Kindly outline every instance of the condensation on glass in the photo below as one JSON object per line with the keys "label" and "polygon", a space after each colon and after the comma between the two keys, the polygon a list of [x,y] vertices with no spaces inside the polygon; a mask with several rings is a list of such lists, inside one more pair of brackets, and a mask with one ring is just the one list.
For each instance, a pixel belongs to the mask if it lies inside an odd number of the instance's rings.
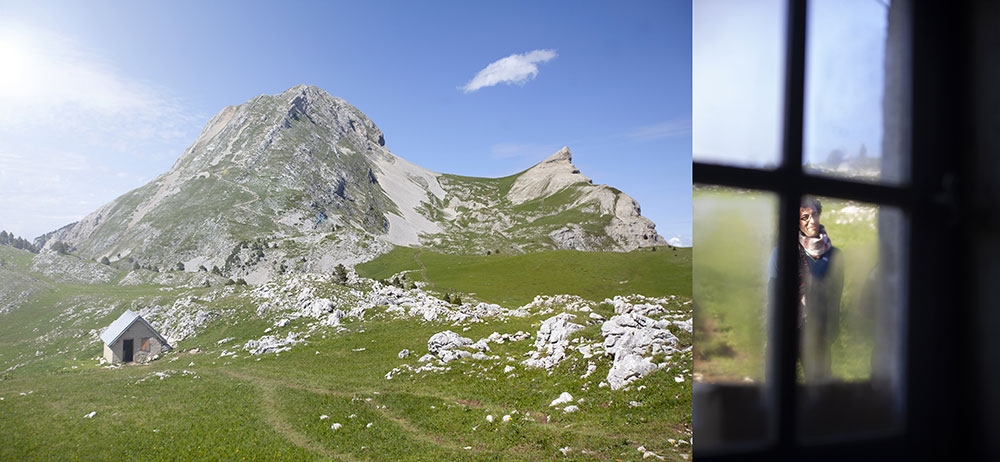
{"label": "condensation on glass", "polygon": [[785,25],[785,1],[765,0],[749,2],[742,0],[700,0],[693,3],[692,80],[693,105],[692,110],[692,148],[694,161],[749,167],[773,168],[781,162],[781,130],[784,75]]}
{"label": "condensation on glass", "polygon": [[[871,0],[810,0],[807,9],[807,23],[803,157],[804,168],[808,173],[846,178],[859,181],[901,184],[907,182],[906,169],[894,164],[900,162],[899,152],[909,152],[908,147],[898,145],[907,141],[900,135],[908,132],[901,124],[908,123],[906,118],[893,115],[909,114],[907,57],[898,37],[903,32],[899,24],[889,27],[891,2]],[[890,29],[897,36],[889,37]]]}
{"label": "condensation on glass", "polygon": [[811,238],[800,233],[799,300],[799,351],[797,364],[799,431],[800,439],[805,442],[818,442],[861,436],[895,430],[901,421],[902,405],[904,395],[901,332],[904,315],[905,254],[907,238],[905,218],[898,208],[827,198],[811,198],[803,201],[801,227],[805,227],[804,233],[817,235]]}
{"label": "condensation on glass", "polygon": [[697,185],[694,192],[693,292],[695,309],[694,378],[694,421],[699,451],[730,445],[764,444],[771,439],[768,424],[772,410],[766,405],[763,385],[766,357],[767,331],[766,318],[768,298],[767,281],[769,256],[776,245],[777,195],[767,192]]}

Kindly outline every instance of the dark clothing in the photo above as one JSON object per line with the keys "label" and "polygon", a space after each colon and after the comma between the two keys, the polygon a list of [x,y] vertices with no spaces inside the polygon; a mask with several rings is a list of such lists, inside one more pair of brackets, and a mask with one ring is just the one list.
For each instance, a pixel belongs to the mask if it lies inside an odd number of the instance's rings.
{"label": "dark clothing", "polygon": [[[800,340],[799,357],[808,382],[823,380],[830,377],[832,364],[831,347],[839,332],[839,312],[844,279],[842,259],[839,249],[831,246],[829,251],[815,259],[807,255],[802,247],[798,245],[799,255],[799,307],[798,328]],[[775,300],[773,293],[776,283],[777,271],[776,250],[772,252],[769,264],[769,300]]]}

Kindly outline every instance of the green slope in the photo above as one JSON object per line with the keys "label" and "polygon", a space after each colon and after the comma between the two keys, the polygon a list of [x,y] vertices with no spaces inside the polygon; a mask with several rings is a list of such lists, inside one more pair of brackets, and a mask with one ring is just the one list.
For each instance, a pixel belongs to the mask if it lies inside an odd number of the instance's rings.
{"label": "green slope", "polygon": [[[477,323],[428,322],[415,319],[395,319],[376,307],[364,319],[346,318],[341,326],[320,329],[306,343],[276,355],[250,356],[239,347],[248,340],[258,338],[275,319],[260,319],[249,287],[231,287],[231,294],[197,306],[219,314],[199,333],[153,363],[109,369],[96,365],[102,344],[87,333],[110,323],[123,309],[151,303],[168,304],[181,297],[205,298],[219,287],[187,290],[52,283],[30,303],[0,316],[0,442],[0,460],[519,460],[639,460],[635,447],[643,446],[675,462],[690,458],[690,446],[671,445],[666,440],[691,438],[691,380],[678,383],[672,378],[690,365],[690,354],[682,356],[683,365],[645,377],[631,390],[614,391],[596,385],[607,375],[610,359],[597,357],[594,375],[583,379],[588,361],[566,360],[551,372],[523,367],[519,362],[533,347],[531,340],[490,345],[497,361],[456,361],[444,372],[383,377],[387,371],[404,363],[416,365],[432,334],[450,329],[474,339],[500,333],[533,332],[552,313]],[[450,256],[424,252],[432,280],[447,281],[468,271],[490,273],[553,267],[557,262],[603,262],[592,254],[559,252],[513,257],[456,259]],[[655,274],[643,261],[671,260],[651,253],[611,255],[617,266],[633,265]],[[584,399],[578,412],[567,415],[547,405],[564,390]],[[413,249],[397,249],[381,270],[415,257]],[[304,328],[312,319],[301,318],[275,330],[276,336]],[[324,283],[316,287],[317,296],[356,288]],[[574,335],[594,341],[601,337],[596,324]],[[594,309],[606,318],[614,313],[605,305]],[[405,348],[415,354],[402,360],[396,353]],[[565,457],[558,448],[572,448]],[[344,426],[332,431],[334,421]],[[563,270],[562,279],[574,274]]]}
{"label": "green slope", "polygon": [[657,251],[642,250],[628,253],[600,252],[553,251],[514,255],[466,256],[445,254],[403,247],[398,248],[356,268],[360,275],[376,279],[387,278],[400,271],[411,271],[409,278],[428,281],[435,290],[465,292],[480,300],[512,307],[528,303],[537,295],[572,294],[597,301],[617,295],[640,294],[648,296],[691,295],[691,248],[659,247]]}

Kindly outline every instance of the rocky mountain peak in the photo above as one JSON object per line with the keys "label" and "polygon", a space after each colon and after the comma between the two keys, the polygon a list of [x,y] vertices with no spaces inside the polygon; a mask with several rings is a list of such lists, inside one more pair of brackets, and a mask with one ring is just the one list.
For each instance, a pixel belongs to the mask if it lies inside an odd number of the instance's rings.
{"label": "rocky mountain peak", "polygon": [[572,155],[570,149],[564,145],[561,149],[544,160],[541,164],[558,163],[572,163]]}
{"label": "rocky mountain peak", "polygon": [[569,186],[582,183],[591,184],[591,180],[581,174],[579,170],[571,163],[572,155],[569,147],[564,147],[555,153],[526,171],[517,179],[508,193],[508,198],[516,205],[536,198],[549,196]]}

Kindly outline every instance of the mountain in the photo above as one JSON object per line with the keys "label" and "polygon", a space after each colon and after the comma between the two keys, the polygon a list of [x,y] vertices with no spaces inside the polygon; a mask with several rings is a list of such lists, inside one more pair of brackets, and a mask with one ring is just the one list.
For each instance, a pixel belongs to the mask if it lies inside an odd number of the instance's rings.
{"label": "mountain", "polygon": [[316,87],[299,85],[277,95],[261,95],[239,106],[228,106],[212,118],[195,141],[168,171],[144,186],[124,194],[75,223],[37,238],[35,243],[49,249],[57,243],[68,244],[73,253],[85,258],[157,268],[219,268],[224,275],[259,283],[283,272],[327,271],[340,263],[351,265],[366,261],[396,246],[420,246],[451,253],[520,253],[549,249],[570,249],[594,251],[629,251],[643,246],[666,245],[652,222],[640,215],[639,203],[615,188],[595,184],[572,165],[568,147],[519,174],[497,179],[465,177],[431,172],[388,151],[382,131],[358,109]]}

